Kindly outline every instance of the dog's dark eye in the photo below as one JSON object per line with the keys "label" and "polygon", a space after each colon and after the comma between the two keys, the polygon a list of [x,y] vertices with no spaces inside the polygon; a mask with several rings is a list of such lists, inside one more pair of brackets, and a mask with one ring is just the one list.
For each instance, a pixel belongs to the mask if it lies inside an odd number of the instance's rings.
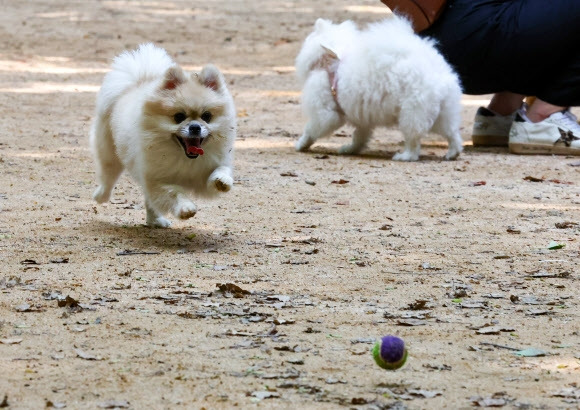
{"label": "dog's dark eye", "polygon": [[176,124],[180,124],[182,122],[186,119],[186,115],[184,113],[180,112],[178,113],[176,113],[173,118]]}
{"label": "dog's dark eye", "polygon": [[212,116],[211,112],[207,111],[206,111],[202,113],[201,118],[201,119],[207,123],[211,122]]}

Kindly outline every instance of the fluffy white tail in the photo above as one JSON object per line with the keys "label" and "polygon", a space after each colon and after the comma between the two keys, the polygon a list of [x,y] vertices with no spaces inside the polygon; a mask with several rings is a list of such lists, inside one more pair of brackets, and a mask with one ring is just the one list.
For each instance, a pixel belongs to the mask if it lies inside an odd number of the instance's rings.
{"label": "fluffy white tail", "polygon": [[125,51],[114,58],[112,65],[112,71],[106,74],[102,87],[99,93],[97,106],[104,112],[108,111],[111,106],[119,96],[123,94],[129,87],[133,87],[137,84],[163,76],[167,69],[175,65],[175,63],[164,49],[157,47],[151,43],[139,45],[138,49],[131,51]]}

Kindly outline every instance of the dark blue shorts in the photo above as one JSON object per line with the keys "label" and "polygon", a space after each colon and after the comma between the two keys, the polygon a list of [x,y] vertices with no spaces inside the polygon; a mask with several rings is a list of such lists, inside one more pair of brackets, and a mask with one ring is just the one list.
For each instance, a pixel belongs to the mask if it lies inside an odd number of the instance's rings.
{"label": "dark blue shorts", "polygon": [[580,106],[580,0],[449,0],[446,9],[434,25],[420,34],[436,39],[440,50],[459,75],[465,94],[486,94],[505,91],[526,95],[533,95],[547,102],[562,106]]}

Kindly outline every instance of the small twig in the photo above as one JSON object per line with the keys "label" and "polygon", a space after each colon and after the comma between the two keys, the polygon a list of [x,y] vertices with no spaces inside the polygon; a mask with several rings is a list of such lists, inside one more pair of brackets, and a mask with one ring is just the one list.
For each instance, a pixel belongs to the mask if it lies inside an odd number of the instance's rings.
{"label": "small twig", "polygon": [[119,253],[118,251],[117,256],[120,256],[135,255],[142,254],[147,255],[156,254],[160,254],[160,252],[156,251],[147,251],[129,250],[125,250],[120,252]]}
{"label": "small twig", "polygon": [[485,345],[494,347],[499,348],[515,351],[519,351],[522,349],[517,348],[513,348],[513,347],[496,344],[487,342],[481,342],[480,345]]}

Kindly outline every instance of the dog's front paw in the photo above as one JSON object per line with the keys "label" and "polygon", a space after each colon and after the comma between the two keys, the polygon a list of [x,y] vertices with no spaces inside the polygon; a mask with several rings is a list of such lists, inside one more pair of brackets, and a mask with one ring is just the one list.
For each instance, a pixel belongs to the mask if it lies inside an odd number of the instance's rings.
{"label": "dog's front paw", "polygon": [[220,166],[209,176],[207,183],[207,188],[209,191],[214,193],[219,192],[228,192],[233,186],[232,170],[228,167],[224,166]]}
{"label": "dog's front paw", "polygon": [[221,192],[229,192],[233,185],[233,178],[227,175],[220,175],[222,176],[218,176],[213,180],[213,184],[215,188],[215,189]]}
{"label": "dog's front paw", "polygon": [[312,145],[314,141],[306,135],[304,135],[300,137],[300,139],[295,143],[295,147],[296,151],[302,152],[307,150]]}
{"label": "dog's front paw", "polygon": [[339,154],[344,155],[349,155],[358,154],[361,150],[363,148],[354,144],[347,144],[342,146],[341,146],[338,151]]}
{"label": "dog's front paw", "polygon": [[181,201],[175,208],[174,215],[178,218],[183,220],[191,218],[196,214],[197,210],[197,206],[193,202],[189,201]]}
{"label": "dog's front paw", "polygon": [[110,197],[110,191],[106,191],[104,187],[101,185],[97,187],[93,193],[93,199],[98,203],[103,203],[108,201]]}

